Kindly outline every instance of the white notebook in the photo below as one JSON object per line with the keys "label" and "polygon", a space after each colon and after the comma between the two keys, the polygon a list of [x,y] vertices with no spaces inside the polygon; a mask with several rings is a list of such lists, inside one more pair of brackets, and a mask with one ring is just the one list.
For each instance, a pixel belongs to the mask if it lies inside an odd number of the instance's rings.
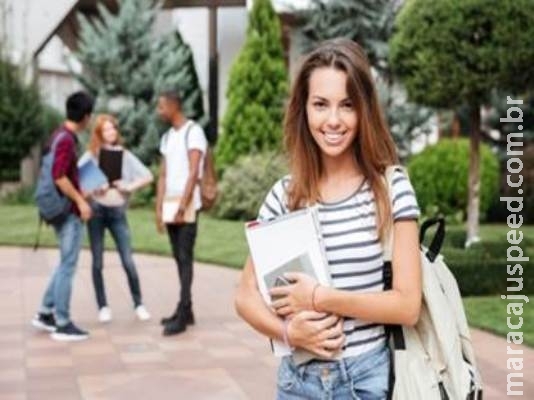
{"label": "white notebook", "polygon": [[[286,272],[305,272],[311,275],[322,285],[331,285],[323,239],[320,233],[318,216],[316,206],[290,213],[270,221],[264,222],[250,222],[246,224],[246,235],[252,259],[254,263],[259,290],[265,302],[270,306],[271,300],[268,290],[275,284],[276,278]],[[275,356],[282,356],[291,354],[290,348],[280,341],[272,341]],[[313,358],[296,352],[292,354],[301,360],[296,359],[297,364]]]}

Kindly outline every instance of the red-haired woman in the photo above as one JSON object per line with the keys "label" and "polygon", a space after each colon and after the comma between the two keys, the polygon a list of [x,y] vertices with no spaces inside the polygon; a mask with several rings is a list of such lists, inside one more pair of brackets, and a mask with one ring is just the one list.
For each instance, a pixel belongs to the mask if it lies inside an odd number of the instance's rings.
{"label": "red-haired woman", "polygon": [[153,181],[153,176],[149,169],[134,155],[122,146],[123,140],[119,132],[117,122],[113,115],[101,114],[97,116],[87,152],[78,161],[79,166],[89,159],[93,159],[98,164],[100,149],[114,150],[122,152],[122,175],[121,179],[111,183],[109,188],[98,191],[91,196],[91,204],[94,216],[88,221],[88,231],[92,257],[92,274],[97,304],[99,311],[98,317],[101,322],[109,322],[112,318],[112,314],[107,302],[102,272],[103,266],[104,235],[107,228],[114,240],[121,259],[122,265],[125,271],[134,306],[135,313],[140,320],[150,320],[150,315],[143,304],[139,280],[132,254],[130,233],[126,213],[129,195],[136,190],[149,184]]}
{"label": "red-haired woman", "polygon": [[[420,310],[422,294],[417,221],[420,213],[412,186],[403,172],[395,171],[393,182],[393,193],[391,201],[383,178],[386,167],[398,163],[394,143],[383,118],[367,57],[359,45],[347,39],[336,39],[325,42],[305,57],[295,78],[284,120],[285,142],[290,162],[290,175],[276,182],[259,211],[259,220],[271,219],[312,204],[317,207],[333,287],[320,286],[312,277],[300,273],[285,274],[292,284],[271,289],[271,296],[283,296],[269,307],[264,303],[257,287],[252,259],[246,262],[236,297],[236,308],[241,317],[257,330],[270,338],[283,341],[291,347],[305,349],[317,355],[315,359],[299,366],[291,356],[283,357],[278,374],[278,399],[385,399],[388,391],[390,359],[384,328],[385,324],[416,324]],[[394,233],[392,290],[384,291],[382,238],[390,227]]]}

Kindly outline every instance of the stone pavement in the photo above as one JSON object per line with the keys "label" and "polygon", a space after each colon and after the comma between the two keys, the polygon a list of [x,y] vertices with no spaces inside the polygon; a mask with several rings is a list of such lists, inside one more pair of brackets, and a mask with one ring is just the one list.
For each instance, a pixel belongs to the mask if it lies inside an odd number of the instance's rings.
{"label": "stone pavement", "polygon": [[[197,324],[181,335],[166,338],[161,336],[160,317],[171,312],[177,300],[178,286],[175,265],[171,258],[135,254],[140,276],[145,303],[154,318],[148,322],[138,322],[134,316],[125,277],[116,253],[105,253],[105,279],[108,298],[114,317],[110,324],[100,324],[96,318],[96,309],[90,272],[90,255],[83,251],[73,289],[72,314],[75,322],[90,331],[91,339],[78,343],[58,343],[32,328],[29,323],[39,303],[50,272],[56,261],[57,251],[42,249],[36,252],[26,249],[2,247],[0,254],[0,400],[97,400],[236,399],[274,399],[277,359],[270,354],[268,342],[239,320],[234,311],[232,299],[239,271],[196,263],[193,295]],[[475,329],[473,335],[485,384],[485,400],[498,400],[506,397],[506,341]],[[525,352],[525,394],[521,398],[534,398],[534,379],[531,374],[534,358],[533,349],[523,348]]]}

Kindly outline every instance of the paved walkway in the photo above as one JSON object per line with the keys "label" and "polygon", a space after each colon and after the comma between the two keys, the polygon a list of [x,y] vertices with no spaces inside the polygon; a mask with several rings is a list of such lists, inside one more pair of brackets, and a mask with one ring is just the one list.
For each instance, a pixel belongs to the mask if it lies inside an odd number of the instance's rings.
{"label": "paved walkway", "polygon": [[[153,320],[144,323],[137,321],[133,313],[125,278],[115,253],[105,253],[105,275],[109,303],[115,316],[112,323],[103,325],[97,322],[90,272],[90,255],[83,251],[73,290],[72,313],[76,322],[91,332],[91,340],[79,343],[56,343],[45,334],[37,332],[29,325],[56,259],[56,251],[9,248],[0,249],[0,400],[107,400],[246,399],[274,399],[277,359],[271,356],[267,341],[260,337],[236,317],[231,299],[238,277],[238,271],[201,264],[195,266],[194,300],[197,324],[182,335],[167,338],[161,337],[160,317],[171,312],[177,299],[178,284],[173,260],[169,258],[140,255],[135,256],[139,271],[146,305],[153,315]],[[473,335],[486,386],[485,400],[499,400],[506,397],[506,341],[475,329]],[[534,350],[524,348],[525,395],[521,398],[534,398],[534,378],[530,372],[534,362]]]}

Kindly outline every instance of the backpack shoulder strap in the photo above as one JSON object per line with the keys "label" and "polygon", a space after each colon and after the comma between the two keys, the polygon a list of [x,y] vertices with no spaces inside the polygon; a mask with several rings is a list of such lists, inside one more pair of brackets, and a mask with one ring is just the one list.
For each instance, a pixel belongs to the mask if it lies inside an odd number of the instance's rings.
{"label": "backpack shoulder strap", "polygon": [[[389,198],[392,205],[393,199],[393,176],[395,171],[401,171],[406,174],[405,168],[400,165],[390,165],[385,169],[384,177]],[[393,232],[393,224],[391,224],[389,229],[386,233],[386,235],[383,241],[384,261],[392,261],[393,245],[393,239],[394,241]]]}
{"label": "backpack shoulder strap", "polygon": [[192,128],[196,123],[193,121],[191,120],[187,123],[189,124],[186,131],[185,136],[186,151],[188,152],[189,150],[189,140],[190,132]]}
{"label": "backpack shoulder strap", "polygon": [[62,138],[67,134],[65,131],[61,131],[61,132],[56,135],[56,136],[52,141],[50,147],[50,151],[53,155],[55,152],[55,150],[59,143]]}

